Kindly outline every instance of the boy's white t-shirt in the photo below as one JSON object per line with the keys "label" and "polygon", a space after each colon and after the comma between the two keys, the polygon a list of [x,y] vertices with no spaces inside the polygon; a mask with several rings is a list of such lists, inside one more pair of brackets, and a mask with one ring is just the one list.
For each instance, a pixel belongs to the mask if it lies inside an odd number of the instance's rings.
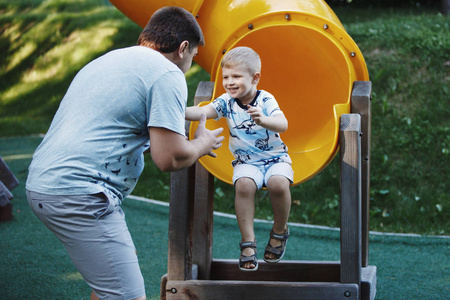
{"label": "boy's white t-shirt", "polygon": [[[239,99],[232,98],[227,92],[213,101],[212,104],[218,116],[217,120],[225,116],[230,132],[229,148],[235,159],[232,163],[233,166],[240,164],[266,165],[281,162],[292,163],[288,153],[288,149],[281,139],[280,134],[266,129],[256,124],[247,112],[247,108],[243,106]],[[249,104],[252,106],[260,106],[264,115],[269,116],[273,116],[282,113],[276,100],[273,95],[263,90],[258,90],[254,100]]]}

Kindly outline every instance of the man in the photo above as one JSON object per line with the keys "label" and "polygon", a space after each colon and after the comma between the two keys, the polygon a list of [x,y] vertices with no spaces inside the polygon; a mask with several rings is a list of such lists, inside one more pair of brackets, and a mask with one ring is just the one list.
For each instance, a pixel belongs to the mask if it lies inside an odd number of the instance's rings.
{"label": "man", "polygon": [[139,267],[135,249],[120,206],[124,198],[131,193],[143,169],[143,152],[150,150],[154,162],[159,169],[168,172],[188,167],[204,155],[216,156],[212,151],[219,148],[223,139],[220,135],[222,128],[211,132],[205,128],[205,117],[203,116],[194,139],[189,142],[184,135],[184,123],[187,94],[187,88],[184,74],[190,67],[199,45],[204,45],[203,34],[194,17],[186,10],[175,7],[165,7],[155,12],[140,35],[137,46],[112,51],[86,65],[75,77],[61,103],[47,134],[35,153],[30,167],[26,187],[29,204],[40,220],[61,240],[74,264],[93,291],[90,299],[146,299],[143,279]]}

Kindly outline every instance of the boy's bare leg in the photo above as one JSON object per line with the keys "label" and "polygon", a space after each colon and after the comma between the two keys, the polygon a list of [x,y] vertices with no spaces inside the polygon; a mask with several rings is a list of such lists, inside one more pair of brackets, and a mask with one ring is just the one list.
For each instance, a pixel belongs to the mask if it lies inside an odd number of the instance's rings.
{"label": "boy's bare leg", "polygon": [[[285,232],[287,228],[287,222],[289,217],[291,205],[291,201],[290,184],[289,180],[285,176],[274,175],[269,178],[268,185],[268,189],[271,201],[274,217],[273,231],[278,234]],[[277,247],[281,245],[281,241],[271,238],[270,243],[273,247]],[[269,259],[275,258],[275,254],[269,253],[265,257]]]}
{"label": "boy's bare leg", "polygon": [[[254,201],[257,188],[255,183],[252,179],[243,177],[237,180],[235,184],[235,209],[236,215],[242,238],[242,242],[251,241],[255,241],[254,226],[254,222],[255,206]],[[251,248],[246,248],[242,253],[243,255],[248,256],[252,255],[256,252]],[[246,263],[243,267],[251,269],[256,266],[252,263]]]}

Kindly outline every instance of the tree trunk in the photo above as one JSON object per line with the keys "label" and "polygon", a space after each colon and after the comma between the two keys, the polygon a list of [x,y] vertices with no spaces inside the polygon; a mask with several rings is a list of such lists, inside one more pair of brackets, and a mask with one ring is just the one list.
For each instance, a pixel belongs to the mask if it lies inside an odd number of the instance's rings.
{"label": "tree trunk", "polygon": [[449,15],[450,13],[450,0],[442,0],[442,13],[445,15]]}

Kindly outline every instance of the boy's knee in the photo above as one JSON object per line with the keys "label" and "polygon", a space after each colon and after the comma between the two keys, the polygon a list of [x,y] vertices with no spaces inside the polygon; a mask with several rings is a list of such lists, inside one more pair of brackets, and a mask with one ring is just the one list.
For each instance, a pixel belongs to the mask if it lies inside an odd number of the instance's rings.
{"label": "boy's knee", "polygon": [[235,184],[236,193],[239,194],[250,194],[255,193],[257,188],[255,183],[253,179],[246,177],[242,177],[237,180]]}
{"label": "boy's knee", "polygon": [[289,192],[290,182],[287,178],[283,176],[279,176],[275,175],[276,176],[271,176],[268,182],[268,189],[270,193],[282,194],[288,192]]}

